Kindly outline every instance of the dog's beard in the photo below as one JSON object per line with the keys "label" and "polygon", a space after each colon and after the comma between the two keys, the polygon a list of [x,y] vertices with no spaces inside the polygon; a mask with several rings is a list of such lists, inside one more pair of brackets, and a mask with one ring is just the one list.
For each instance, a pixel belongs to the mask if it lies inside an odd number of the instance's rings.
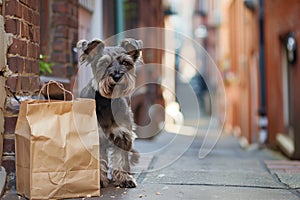
{"label": "dog's beard", "polygon": [[128,96],[134,91],[135,85],[135,77],[129,74],[124,74],[120,81],[119,82],[115,82],[111,77],[109,77],[100,81],[99,84],[99,91],[102,96],[110,99],[124,97],[124,96]]}

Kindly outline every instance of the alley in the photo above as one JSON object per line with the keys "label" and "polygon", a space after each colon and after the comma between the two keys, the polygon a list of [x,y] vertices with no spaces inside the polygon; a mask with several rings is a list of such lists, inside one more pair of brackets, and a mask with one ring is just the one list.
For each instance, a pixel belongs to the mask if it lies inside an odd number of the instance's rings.
{"label": "alley", "polygon": [[[251,200],[254,199],[267,200],[271,199],[286,200],[295,200],[300,198],[299,192],[299,181],[298,188],[293,188],[279,181],[277,177],[268,170],[264,162],[268,160],[286,159],[280,154],[267,149],[258,149],[246,151],[240,148],[236,138],[230,135],[222,135],[216,147],[206,158],[200,160],[198,157],[198,152],[204,136],[200,132],[197,136],[192,144],[184,153],[180,158],[176,158],[182,147],[180,143],[168,147],[163,151],[164,153],[154,156],[150,163],[147,156],[142,156],[141,163],[144,167],[143,172],[137,175],[138,187],[134,189],[124,189],[111,187],[100,190],[102,194],[100,198],[90,198],[93,199],[103,199],[107,200],[112,199],[183,199],[196,200],[203,199],[207,200],[214,199],[226,199],[230,200],[235,199]],[[173,137],[171,133],[164,132],[152,140],[137,141],[136,147],[144,152],[147,151],[145,147],[149,149],[157,147],[158,148],[163,144],[168,143],[170,137]],[[182,140],[187,140],[187,136],[177,135]],[[165,160],[173,161],[167,166],[165,166]]]}
{"label": "alley", "polygon": [[[130,189],[117,188],[110,186],[101,190],[101,197],[86,198],[84,199],[97,200],[126,199],[130,200],[139,199],[160,200],[158,199],[186,200],[213,199],[230,200],[234,199],[251,200],[257,199],[264,200],[295,200],[300,198],[299,176],[296,188],[291,187],[283,183],[273,174],[268,169],[265,164],[265,161],[272,160],[286,160],[279,152],[274,152],[268,149],[257,149],[246,151],[240,148],[237,138],[231,135],[222,135],[216,146],[210,154],[205,159],[198,159],[198,152],[203,140],[204,134],[200,131],[189,148],[178,159],[178,155],[182,152],[182,143],[190,140],[189,136],[175,135],[171,133],[163,132],[151,140],[137,140],[136,147],[142,152],[153,151],[153,149],[158,149],[170,142],[170,138],[178,137],[178,141],[183,141],[165,147],[163,153],[157,154],[153,157],[147,155],[147,153],[142,153],[140,164],[135,167],[140,169],[136,175],[138,183],[138,188]],[[16,194],[8,194],[2,198],[8,200],[21,199]],[[166,160],[169,161],[166,166]]]}
{"label": "alley", "polygon": [[[134,189],[123,189],[111,187],[101,190],[103,196],[99,199],[168,199],[177,200],[181,199],[196,200],[203,199],[208,200],[213,199],[230,200],[235,199],[252,200],[256,199],[265,200],[295,200],[300,198],[300,178],[299,174],[294,173],[294,177],[285,182],[281,182],[276,173],[272,173],[268,168],[266,163],[278,160],[283,161],[288,159],[277,151],[273,151],[267,148],[250,148],[246,150],[241,148],[239,142],[238,138],[230,134],[223,133],[219,139],[217,144],[206,158],[198,159],[198,153],[204,139],[210,118],[201,116],[199,125],[196,136],[192,135],[188,136],[185,131],[189,128],[192,129],[196,127],[188,126],[176,134],[163,131],[155,137],[150,140],[137,140],[136,147],[141,153],[141,161],[139,171],[140,173],[136,174],[138,182],[138,187]],[[185,95],[188,90],[189,84],[185,84],[177,80],[179,86],[177,90],[177,96]],[[191,111],[196,110],[189,107],[189,101],[183,101],[183,106],[189,111],[187,115],[189,122],[197,115]],[[282,177],[287,177],[288,173],[281,173]],[[151,153],[157,151],[159,153]]]}
{"label": "alley", "polygon": [[[300,200],[300,91],[300,52],[298,48],[300,41],[300,0],[100,0],[0,0],[0,120],[0,198],[4,200],[26,200],[24,196],[28,198],[68,198],[94,200],[133,200],[137,199],[206,200],[214,199],[227,200]],[[32,112],[22,112],[21,105],[26,102],[37,103],[40,99],[46,104],[56,103],[69,104],[75,113],[67,116],[66,112],[53,114],[44,108],[35,107],[34,112],[42,115],[29,123],[28,119]],[[109,187],[100,188],[99,172],[106,172],[106,167],[98,165],[100,161],[108,164]],[[73,107],[82,95],[82,91],[89,91],[91,103],[77,110]],[[140,162],[130,169],[128,162],[135,149],[140,153]],[[131,174],[136,178],[137,188],[119,188],[112,184],[128,187],[134,186]],[[100,126],[108,140],[102,139],[98,145],[99,130]],[[43,91],[44,86],[53,81],[57,83]],[[35,152],[46,152],[47,156],[36,156]],[[115,108],[114,99],[121,104]],[[53,182],[50,172],[58,180]],[[92,162],[96,170],[91,173]],[[42,129],[34,129],[33,123]],[[92,131],[89,122],[94,122]],[[35,141],[42,145],[34,146]],[[129,152],[121,152],[120,148]],[[70,92],[66,97],[66,90]]]}

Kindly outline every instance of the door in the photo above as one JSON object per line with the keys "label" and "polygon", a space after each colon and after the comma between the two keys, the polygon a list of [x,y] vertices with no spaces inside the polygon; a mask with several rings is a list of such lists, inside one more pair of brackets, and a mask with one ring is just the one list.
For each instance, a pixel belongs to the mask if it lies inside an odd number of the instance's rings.
{"label": "door", "polygon": [[296,116],[299,112],[296,100],[297,96],[295,88],[297,79],[297,70],[296,72],[297,67],[295,61],[291,62],[290,52],[287,51],[288,47],[288,40],[289,36],[282,39],[281,52],[281,59],[282,93],[283,123],[284,129],[284,133],[277,134],[276,138],[278,143],[280,147],[283,151],[285,153],[291,158],[295,159],[299,159],[300,157],[299,139],[297,134],[296,127],[300,128],[295,122]]}

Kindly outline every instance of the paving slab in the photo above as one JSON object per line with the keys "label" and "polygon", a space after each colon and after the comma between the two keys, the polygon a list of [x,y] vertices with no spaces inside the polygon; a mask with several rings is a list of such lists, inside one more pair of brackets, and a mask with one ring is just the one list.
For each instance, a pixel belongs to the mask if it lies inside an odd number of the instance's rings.
{"label": "paving slab", "polygon": [[208,171],[204,170],[190,171],[184,170],[186,171],[178,170],[163,170],[153,173],[148,173],[143,182],[144,183],[154,183],[184,185],[214,185],[218,186],[222,185],[227,186],[252,187],[271,188],[275,188],[277,189],[282,188],[286,188],[280,183],[276,182],[272,176],[267,173],[245,172],[225,171],[218,171],[210,170]]}
{"label": "paving slab", "polygon": [[281,182],[289,188],[298,189],[300,188],[300,161],[280,160],[265,160],[264,162],[271,173],[275,175],[278,179]]}
{"label": "paving slab", "polygon": [[298,200],[299,198],[297,195],[289,191],[281,189],[252,188],[250,187],[234,187],[214,186],[192,185],[176,185],[154,184],[145,184],[141,185],[134,189],[128,189],[116,188],[112,187],[103,189],[101,197],[87,198],[90,200],[135,200],[139,199],[152,200],[164,200],[168,199],[177,200],[198,200],[202,199],[207,200],[232,200],[236,199],[245,200],[252,200],[256,199],[263,200]]}
{"label": "paving slab", "polygon": [[286,185],[291,188],[298,189],[300,189],[300,173],[293,173],[279,172],[275,172],[276,175],[280,181]]}

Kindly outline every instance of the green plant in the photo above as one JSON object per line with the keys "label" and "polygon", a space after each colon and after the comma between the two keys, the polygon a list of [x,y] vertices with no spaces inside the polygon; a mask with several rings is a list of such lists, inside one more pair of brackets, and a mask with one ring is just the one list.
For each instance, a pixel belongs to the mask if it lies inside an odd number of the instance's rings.
{"label": "green plant", "polygon": [[47,73],[51,74],[53,73],[52,68],[52,66],[55,64],[47,62],[46,59],[47,61],[47,56],[40,54],[40,74],[47,74]]}

